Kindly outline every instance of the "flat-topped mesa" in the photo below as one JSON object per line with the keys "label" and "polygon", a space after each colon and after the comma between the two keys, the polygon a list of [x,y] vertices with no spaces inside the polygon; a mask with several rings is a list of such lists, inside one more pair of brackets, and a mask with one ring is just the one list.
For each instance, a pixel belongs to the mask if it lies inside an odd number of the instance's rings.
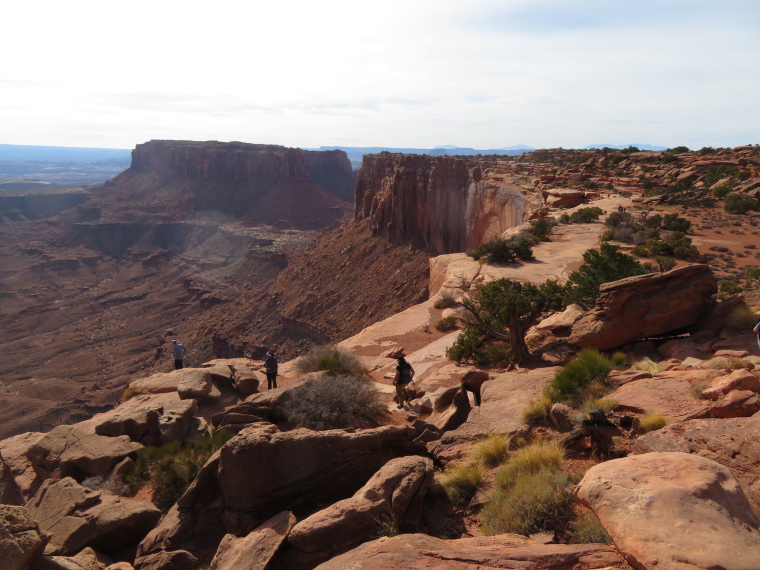
{"label": "flat-topped mesa", "polygon": [[417,242],[442,254],[466,251],[498,237],[506,230],[526,221],[545,204],[536,180],[530,182],[516,174],[512,165],[505,161],[473,158],[443,157],[383,153],[365,156],[357,178],[355,197],[355,219],[368,219],[374,235],[382,235],[396,243]]}
{"label": "flat-topped mesa", "polygon": [[[104,211],[110,217],[119,219],[123,210],[138,207],[144,213],[162,213],[182,217],[199,212],[217,211],[238,219],[243,218],[260,223],[290,223],[296,227],[311,228],[332,225],[350,208],[354,185],[354,176],[348,159],[343,151],[308,151],[280,146],[239,143],[154,140],[137,146],[132,153],[132,163],[129,169],[105,185],[100,197],[105,200]],[[120,205],[115,207],[107,201],[118,193]]]}

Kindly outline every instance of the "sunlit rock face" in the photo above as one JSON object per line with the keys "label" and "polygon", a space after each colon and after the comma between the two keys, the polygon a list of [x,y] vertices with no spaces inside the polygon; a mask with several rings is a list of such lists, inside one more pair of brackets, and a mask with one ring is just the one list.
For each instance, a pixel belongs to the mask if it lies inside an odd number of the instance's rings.
{"label": "sunlit rock face", "polygon": [[355,198],[355,219],[368,219],[374,235],[383,235],[394,242],[417,242],[439,253],[449,253],[465,251],[500,236],[506,230],[527,221],[545,204],[537,183],[515,173],[512,165],[504,161],[468,158],[381,154],[365,157],[357,178]]}

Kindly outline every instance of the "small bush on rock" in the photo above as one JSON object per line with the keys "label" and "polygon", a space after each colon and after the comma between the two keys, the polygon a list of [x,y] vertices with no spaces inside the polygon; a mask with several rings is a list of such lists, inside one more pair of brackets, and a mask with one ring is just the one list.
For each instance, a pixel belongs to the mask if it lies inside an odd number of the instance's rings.
{"label": "small bush on rock", "polygon": [[471,457],[475,462],[480,463],[488,467],[495,467],[501,464],[508,458],[512,444],[512,436],[505,434],[491,434],[491,435],[475,444],[470,454]]}
{"label": "small bush on rock", "polygon": [[384,407],[375,388],[359,376],[343,376],[315,378],[298,387],[292,389],[292,396],[284,405],[283,410],[286,418],[300,426],[319,431],[333,429],[366,427],[368,425],[376,425],[383,415]]}
{"label": "small bush on rock", "polygon": [[312,372],[327,371],[334,375],[357,375],[367,373],[359,358],[354,354],[350,352],[332,345],[326,346],[316,347],[303,357],[299,358],[296,364],[299,371],[304,374]]}
{"label": "small bush on rock", "polygon": [[434,302],[434,308],[439,309],[443,309],[453,307],[458,304],[457,299],[457,295],[451,291],[445,290],[440,293],[438,297]]}
{"label": "small bush on rock", "polygon": [[484,472],[482,464],[475,462],[467,464],[457,463],[449,464],[440,482],[444,488],[449,499],[453,504],[461,506],[467,506],[477,491],[483,480]]}
{"label": "small bush on rock", "polygon": [[644,415],[640,419],[640,427],[643,431],[648,432],[657,430],[663,428],[667,423],[665,418],[662,413],[652,413]]}
{"label": "small bush on rock", "polygon": [[577,399],[589,385],[595,382],[603,382],[614,367],[611,361],[595,350],[585,349],[580,352],[578,356],[558,371],[547,389],[547,394],[553,402]]}
{"label": "small bush on rock", "polygon": [[635,362],[632,366],[632,370],[642,371],[646,371],[652,374],[652,376],[655,376],[666,369],[666,366],[659,363],[655,362],[648,357],[645,357]]}
{"label": "small bush on rock", "polygon": [[443,332],[455,330],[457,327],[457,318],[453,316],[448,316],[440,319],[435,325],[436,329]]}
{"label": "small bush on rock", "polygon": [[575,223],[589,223],[597,221],[598,219],[605,212],[601,208],[595,207],[584,207],[577,210],[570,215],[570,222]]}

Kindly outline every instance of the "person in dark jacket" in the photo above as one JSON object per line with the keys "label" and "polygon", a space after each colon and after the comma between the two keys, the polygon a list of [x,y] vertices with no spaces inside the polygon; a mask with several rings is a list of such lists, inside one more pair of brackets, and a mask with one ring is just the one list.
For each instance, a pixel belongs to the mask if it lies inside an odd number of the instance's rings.
{"label": "person in dark jacket", "polygon": [[402,409],[408,400],[407,385],[412,382],[415,372],[411,365],[406,361],[404,355],[400,354],[397,358],[397,363],[396,372],[393,383],[395,386],[398,399],[398,408]]}
{"label": "person in dark jacket", "polygon": [[266,354],[266,358],[264,362],[265,372],[268,382],[268,389],[277,388],[277,384],[276,379],[278,371],[278,362],[272,351],[268,351]]}

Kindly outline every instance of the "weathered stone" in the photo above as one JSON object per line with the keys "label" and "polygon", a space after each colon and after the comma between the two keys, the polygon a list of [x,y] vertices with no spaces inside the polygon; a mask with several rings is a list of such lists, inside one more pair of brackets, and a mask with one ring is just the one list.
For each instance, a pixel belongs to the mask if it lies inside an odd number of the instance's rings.
{"label": "weathered stone", "polygon": [[37,477],[32,463],[27,456],[30,449],[40,440],[45,437],[45,433],[33,432],[28,432],[0,441],[0,453],[13,481],[21,493],[22,502],[35,493],[43,479]]}
{"label": "weathered stone", "polygon": [[428,422],[440,431],[445,432],[455,429],[465,422],[470,412],[471,407],[466,390],[459,388],[455,393],[451,403],[447,409],[436,411],[428,418]]}
{"label": "weathered stone", "polygon": [[601,463],[588,470],[576,490],[576,497],[595,512],[617,546],[636,568],[664,568],[676,570],[721,568],[727,570],[746,570],[760,568],[760,524],[736,479],[729,469],[709,459],[684,453],[647,453]]}
{"label": "weathered stone", "polygon": [[23,570],[30,561],[41,554],[47,540],[47,536],[41,532],[38,524],[23,506],[0,505],[0,570]]}
{"label": "weathered stone", "polygon": [[581,305],[575,304],[571,304],[563,311],[552,315],[543,320],[534,327],[537,332],[542,333],[549,333],[556,337],[565,337],[569,335],[572,329],[573,324],[587,312]]}
{"label": "weathered stone", "polygon": [[233,384],[234,372],[230,365],[219,363],[206,363],[201,366],[205,370],[210,374],[211,380],[222,386],[229,386]]}
{"label": "weathered stone", "polygon": [[634,341],[670,332],[696,323],[702,313],[709,310],[713,302],[712,295],[717,292],[717,281],[708,265],[688,265],[663,273],[640,275],[601,285],[596,307],[577,321],[568,340],[582,347],[590,347],[605,350],[615,348]]}
{"label": "weathered stone", "polygon": [[553,366],[564,365],[574,358],[576,354],[581,350],[579,346],[563,341],[553,341],[537,349],[532,353],[536,356],[540,356],[543,361]]}
{"label": "weathered stone", "polygon": [[168,403],[163,406],[162,413],[159,418],[158,425],[162,444],[167,444],[176,441],[182,441],[192,424],[195,412],[197,411],[197,402],[192,399],[178,402]]}
{"label": "weathered stone", "polygon": [[20,489],[16,482],[10,467],[5,461],[0,452],[0,504],[11,505],[22,505],[23,501]]}
{"label": "weathered stone", "polygon": [[34,563],[31,570],[100,570],[104,567],[100,565],[96,556],[92,553],[83,552],[75,556],[68,557],[60,556],[43,556],[37,559]]}
{"label": "weathered stone", "polygon": [[318,566],[318,570],[434,570],[442,569],[453,570],[481,570],[495,568],[519,568],[523,570],[546,570],[552,568],[576,568],[608,570],[612,568],[625,568],[624,561],[613,547],[596,544],[573,545],[541,544],[522,536],[510,534],[452,540],[444,540],[422,534],[405,534],[389,538],[382,538],[359,546]]}
{"label": "weathered stone", "polygon": [[263,373],[246,366],[235,367],[234,378],[234,384],[236,388],[241,394],[246,395],[257,393],[260,386],[263,386],[267,382],[266,377]]}
{"label": "weathered stone", "polygon": [[129,436],[109,437],[85,433],[71,426],[58,426],[52,430],[29,449],[27,455],[38,474],[43,478],[48,477],[59,468],[62,476],[78,477],[83,474],[106,476],[117,462],[143,448],[140,444],[131,442]]}
{"label": "weathered stone", "polygon": [[760,414],[749,418],[723,419],[698,419],[676,423],[639,437],[634,444],[633,453],[668,452],[680,452],[696,454],[713,460],[731,469],[743,484],[749,498],[760,514]]}
{"label": "weathered stone", "polygon": [[713,404],[710,409],[711,414],[715,417],[720,418],[726,418],[749,417],[760,411],[760,399],[756,392],[747,390],[734,390]]}
{"label": "weathered stone", "polygon": [[550,418],[558,431],[563,432],[569,432],[575,427],[570,419],[573,411],[569,406],[561,403],[554,403],[550,411]]}
{"label": "weathered stone", "polygon": [[711,400],[717,400],[734,390],[750,390],[754,392],[760,392],[760,377],[749,371],[744,369],[737,369],[729,374],[716,378],[702,391],[702,397]]}
{"label": "weathered stone", "polygon": [[59,480],[47,479],[26,506],[31,516],[38,521],[42,530],[52,535],[46,554],[72,555],[87,545],[107,553],[113,552],[138,541],[158,522],[161,513],[150,501],[138,501],[122,498],[104,491],[93,491],[78,484],[69,477]]}
{"label": "weathered stone", "polygon": [[171,551],[162,551],[139,557],[135,560],[135,570],[191,570],[199,567],[199,562],[191,553],[184,550],[173,550]]}
{"label": "weathered stone", "polygon": [[127,435],[131,440],[139,442],[147,435],[160,436],[159,425],[160,407],[155,405],[143,408],[133,408],[121,413],[117,412],[95,426],[95,433],[99,435],[113,437]]}
{"label": "weathered stone", "polygon": [[[415,531],[419,525],[422,513],[422,501],[433,479],[433,465],[430,459],[412,456],[390,460],[352,497],[338,502],[310,516],[297,524],[288,537],[288,543],[303,553],[309,553],[309,565],[326,560],[349,549],[358,544],[374,537],[378,531],[379,522],[385,518],[394,521],[403,532]],[[303,554],[299,560],[305,560]]]}
{"label": "weathered stone", "polygon": [[206,369],[194,369],[188,368],[176,372],[182,372],[178,383],[177,390],[181,399],[194,399],[199,401],[203,400],[209,396],[212,390],[211,375]]}
{"label": "weathered stone", "polygon": [[221,542],[211,563],[210,570],[264,570],[297,521],[295,516],[288,511],[284,511],[273,517],[244,537],[239,538],[231,534],[225,535]]}

